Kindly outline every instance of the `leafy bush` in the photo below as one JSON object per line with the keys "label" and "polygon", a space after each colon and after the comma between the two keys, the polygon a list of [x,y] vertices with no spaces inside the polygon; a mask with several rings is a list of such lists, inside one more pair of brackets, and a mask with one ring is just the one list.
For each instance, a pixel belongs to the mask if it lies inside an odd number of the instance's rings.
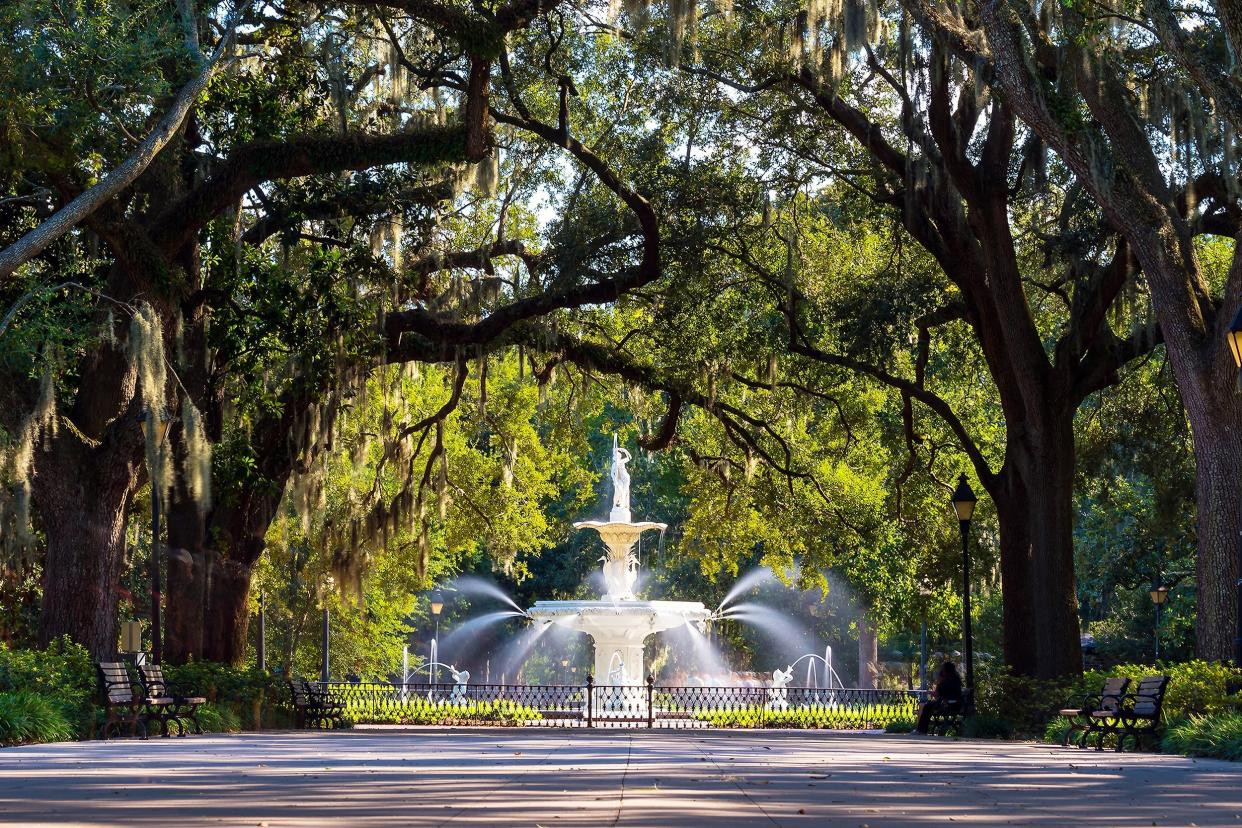
{"label": "leafy bush", "polygon": [[61,705],[51,697],[28,691],[0,693],[0,744],[9,745],[63,741],[70,739],[74,736],[74,728]]}
{"label": "leafy bush", "polygon": [[412,698],[403,702],[362,700],[349,702],[345,707],[344,718],[348,724],[459,724],[480,723],[514,725],[541,719],[542,715],[537,709],[508,700],[451,702],[445,701],[429,701],[424,698]]}
{"label": "leafy bush", "polygon": [[1218,713],[1210,715],[1195,715],[1167,727],[1162,742],[1163,752],[1179,753],[1191,756],[1210,757],[1242,762],[1242,713]]}
{"label": "leafy bush", "polygon": [[289,694],[284,681],[256,668],[236,668],[226,664],[213,662],[192,662],[181,666],[165,666],[164,673],[171,686],[184,695],[201,695],[219,710],[227,710],[231,721],[238,725],[231,730],[241,730],[243,722],[247,728],[288,725],[288,717],[283,704]]}
{"label": "leafy bush", "polygon": [[70,723],[71,732],[62,738],[89,738],[94,732],[96,713],[96,682],[94,665],[87,650],[66,638],[60,638],[44,650],[9,649],[0,644],[0,693],[28,693],[52,700],[64,719]]}
{"label": "leafy bush", "polygon": [[1007,723],[1011,735],[1036,737],[1043,734],[1046,724],[1063,705],[1073,685],[1071,680],[1039,680],[1013,675],[1005,665],[997,663],[985,663],[977,668],[976,676],[975,705],[980,716]]}
{"label": "leafy bush", "polygon": [[976,715],[968,716],[963,720],[962,735],[967,738],[998,739],[1011,739],[1014,734],[1014,728],[1011,722],[1001,717],[985,713],[977,713]]}
{"label": "leafy bush", "polygon": [[904,734],[913,732],[917,724],[916,720],[912,717],[907,718],[903,717],[892,721],[887,724],[884,729],[886,733],[899,734]]}
{"label": "leafy bush", "polygon": [[1065,737],[1071,726],[1070,722],[1064,719],[1058,717],[1052,719],[1047,723],[1042,737],[1045,742],[1056,744],[1061,744]]}

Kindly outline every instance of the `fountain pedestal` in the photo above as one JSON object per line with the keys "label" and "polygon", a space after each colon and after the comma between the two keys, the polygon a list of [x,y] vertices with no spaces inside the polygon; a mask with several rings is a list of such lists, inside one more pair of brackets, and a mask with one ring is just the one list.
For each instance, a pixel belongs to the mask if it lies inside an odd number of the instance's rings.
{"label": "fountain pedestal", "polygon": [[631,600],[627,601],[538,601],[528,613],[535,622],[550,623],[588,634],[594,643],[593,677],[596,685],[595,710],[597,715],[605,716],[627,712],[645,715],[645,694],[636,692],[619,693],[606,688],[619,685],[639,687],[645,684],[644,643],[650,635],[690,624],[702,627],[712,614],[701,602]]}

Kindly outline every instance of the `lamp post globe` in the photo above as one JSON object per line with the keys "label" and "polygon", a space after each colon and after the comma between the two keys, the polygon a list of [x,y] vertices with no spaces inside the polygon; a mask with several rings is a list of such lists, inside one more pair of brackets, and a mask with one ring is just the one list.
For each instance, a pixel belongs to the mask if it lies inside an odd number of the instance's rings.
{"label": "lamp post globe", "polygon": [[1164,604],[1167,603],[1169,595],[1169,587],[1162,585],[1154,585],[1149,593],[1151,599],[1156,608],[1155,640],[1155,658],[1158,662],[1160,658],[1160,640],[1162,609]]}
{"label": "lamp post globe", "polygon": [[439,623],[444,604],[443,596],[439,589],[435,589],[432,594],[430,600],[430,607],[434,620],[434,626],[431,673],[431,684],[435,685],[438,681],[438,666],[439,656],[438,649]]}

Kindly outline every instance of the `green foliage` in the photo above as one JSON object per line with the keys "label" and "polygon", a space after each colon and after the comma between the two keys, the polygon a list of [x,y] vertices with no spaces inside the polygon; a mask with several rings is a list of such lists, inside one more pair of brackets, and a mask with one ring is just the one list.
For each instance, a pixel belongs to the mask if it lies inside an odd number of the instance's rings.
{"label": "green foliage", "polygon": [[1209,715],[1196,715],[1170,725],[1166,728],[1161,747],[1164,752],[1185,754],[1189,756],[1219,758],[1234,761],[1242,761],[1242,713],[1234,712]]}
{"label": "green foliage", "polygon": [[32,691],[0,692],[0,744],[9,745],[64,741],[74,737],[75,729],[57,699]]}
{"label": "green foliage", "polygon": [[347,704],[344,715],[347,722],[354,724],[382,724],[425,725],[472,724],[517,725],[542,719],[542,715],[537,709],[509,700],[452,702],[448,701],[430,701],[424,698],[412,698],[402,702],[390,702],[355,701]]}
{"label": "green foliage", "polygon": [[831,705],[813,705],[805,707],[792,707],[784,710],[770,709],[763,705],[751,705],[714,710],[695,711],[693,719],[710,723],[716,727],[863,730],[886,728],[890,723],[911,721],[916,709],[912,699],[909,703],[868,705],[859,707],[835,707]]}
{"label": "green foliage", "polygon": [[48,700],[72,723],[72,735],[81,738],[88,737],[93,729],[97,691],[97,682],[94,665],[87,650],[65,638],[61,638],[42,650],[11,649],[0,644],[0,692],[17,693],[31,693]]}
{"label": "green foliage", "polygon": [[982,715],[1005,723],[1017,735],[1042,738],[1059,743],[1065,728],[1054,714],[1068,704],[1075,707],[1085,697],[1097,694],[1106,679],[1113,676],[1129,676],[1133,683],[1145,676],[1165,674],[1171,676],[1162,711],[1166,721],[1175,721],[1196,715],[1214,715],[1242,710],[1242,696],[1229,693],[1230,682],[1238,680],[1242,675],[1229,665],[1195,660],[1182,663],[1157,665],[1127,664],[1104,669],[1086,671],[1081,677],[1042,681],[1012,675],[1003,665],[983,664],[977,670],[976,705]]}
{"label": "green foliage", "polygon": [[905,734],[913,732],[917,725],[917,720],[912,717],[904,717],[891,721],[885,725],[884,729],[886,733],[895,734]]}
{"label": "green foliage", "polygon": [[976,682],[975,701],[979,716],[994,722],[1005,722],[1012,733],[1027,736],[1037,736],[1043,733],[1050,716],[1062,707],[1066,699],[1072,695],[1070,680],[1037,680],[1012,674],[1006,666],[998,662],[988,662],[976,666]]}
{"label": "green foliage", "polygon": [[219,726],[213,729],[231,732],[242,729],[277,726],[288,723],[288,717],[283,701],[288,693],[285,683],[272,675],[252,667],[238,668],[213,662],[192,662],[181,666],[169,665],[164,667],[165,676],[174,691],[182,695],[200,695],[208,699],[208,704],[200,708],[200,719],[207,730],[207,719],[202,718],[202,711],[210,709],[208,713]]}
{"label": "green foliage", "polygon": [[965,717],[963,721],[962,736],[968,738],[999,739],[1010,739],[1014,734],[1014,726],[1010,721],[999,716],[986,713],[976,713],[975,715]]}
{"label": "green foliage", "polygon": [[1163,707],[1165,721],[1173,721],[1197,715],[1211,715],[1242,711],[1242,694],[1229,694],[1230,682],[1242,679],[1242,671],[1221,663],[1193,660],[1181,663],[1152,665],[1132,664],[1120,665],[1104,670],[1089,670],[1073,685],[1071,698],[1090,693],[1097,693],[1104,680],[1110,676],[1129,676],[1132,680],[1132,685],[1145,675],[1169,675],[1170,679]]}

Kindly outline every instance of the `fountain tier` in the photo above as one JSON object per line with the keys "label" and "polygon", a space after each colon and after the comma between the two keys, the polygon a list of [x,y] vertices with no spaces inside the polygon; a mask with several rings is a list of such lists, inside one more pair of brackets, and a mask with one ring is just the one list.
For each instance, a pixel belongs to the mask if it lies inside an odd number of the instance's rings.
{"label": "fountain tier", "polygon": [[701,602],[628,600],[624,601],[538,601],[529,612],[532,619],[589,634],[595,643],[594,676],[597,685],[616,685],[639,684],[647,680],[643,670],[643,646],[647,636],[693,623],[701,632],[711,613]]}

